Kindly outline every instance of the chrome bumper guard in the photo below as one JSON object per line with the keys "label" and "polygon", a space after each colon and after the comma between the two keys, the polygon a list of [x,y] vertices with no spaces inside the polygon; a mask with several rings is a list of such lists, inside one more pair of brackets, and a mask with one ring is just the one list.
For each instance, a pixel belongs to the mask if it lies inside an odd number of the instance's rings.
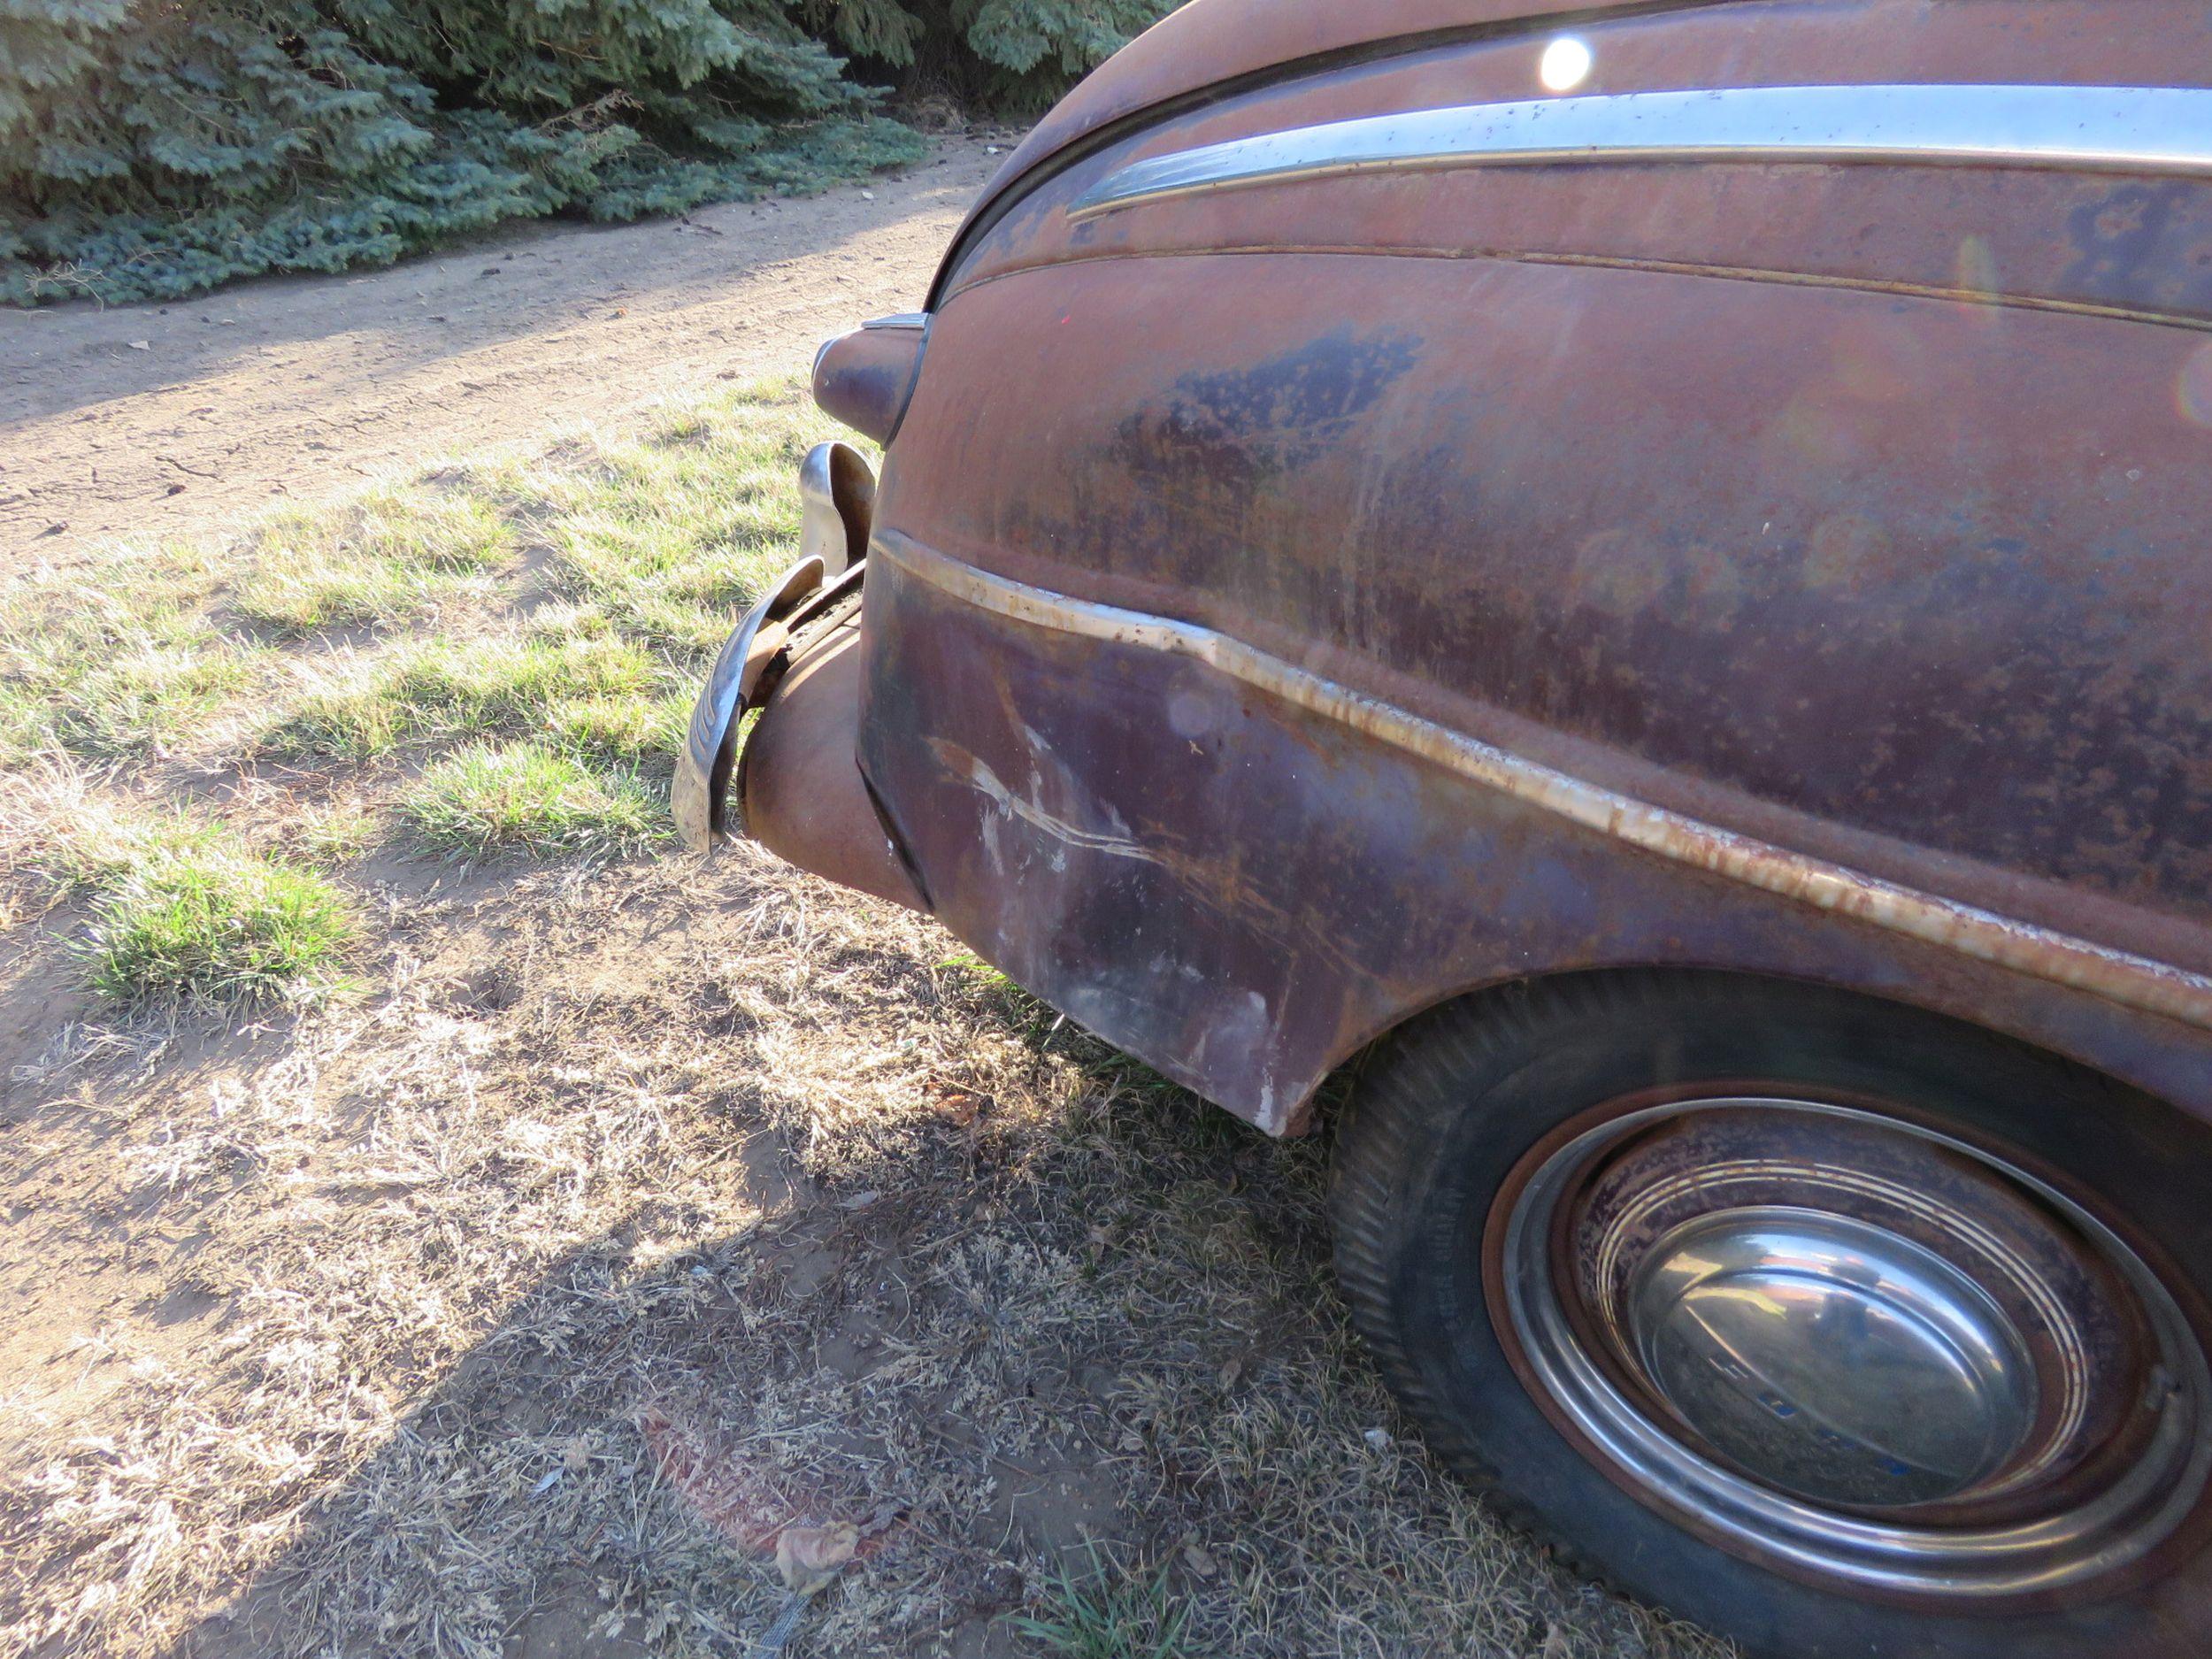
{"label": "chrome bumper guard", "polygon": [[672,811],[682,839],[690,849],[704,854],[728,834],[745,834],[741,802],[733,799],[733,787],[740,733],[746,714],[765,705],[777,687],[792,639],[806,621],[860,583],[875,494],[875,479],[864,458],[844,443],[825,443],[810,453],[801,466],[802,557],[772,586],[726,641],[695,705],[672,785]]}

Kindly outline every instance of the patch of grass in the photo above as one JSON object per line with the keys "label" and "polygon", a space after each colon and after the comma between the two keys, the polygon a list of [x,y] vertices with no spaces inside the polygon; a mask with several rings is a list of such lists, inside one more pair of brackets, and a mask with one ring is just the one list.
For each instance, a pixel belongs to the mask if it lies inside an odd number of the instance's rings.
{"label": "patch of grass", "polygon": [[288,710],[263,728],[252,743],[254,754],[293,759],[331,757],[360,761],[383,755],[396,746],[406,728],[405,711],[392,691],[392,669],[386,664],[344,661],[334,666],[319,665],[310,672],[309,686]]}
{"label": "patch of grass", "polygon": [[198,1002],[227,1006],[304,997],[334,987],[338,959],[357,934],[357,922],[344,898],[309,866],[256,851],[233,827],[168,805],[149,810],[88,782],[65,763],[10,778],[0,791],[0,844],[8,865],[42,879],[49,900],[90,895],[89,931],[74,944],[92,988],[122,1002]]}
{"label": "patch of grass", "polygon": [[34,577],[0,594],[0,765],[19,767],[55,750],[96,759],[162,753],[249,683],[261,654],[223,635],[205,618],[205,603],[215,584],[210,562],[189,553],[157,549],[117,555],[92,569]]}
{"label": "patch of grass", "polygon": [[1184,1640],[1191,1612],[1187,1605],[1171,1611],[1168,1571],[1164,1568],[1146,1584],[1117,1571],[1091,1549],[1089,1572],[1079,1579],[1063,1562],[1049,1571],[1041,1598],[1041,1613],[1014,1619],[1013,1627],[1058,1659],[1193,1659]]}
{"label": "patch of grass", "polygon": [[61,747],[80,755],[110,757],[149,751],[157,754],[244,687],[252,671],[245,653],[207,630],[191,630],[187,637],[165,639],[147,634],[116,642],[118,652],[105,665],[88,669],[56,692],[60,703],[51,710],[51,728]]}
{"label": "patch of grass", "polygon": [[286,826],[285,844],[310,861],[319,864],[351,860],[365,854],[379,839],[380,821],[376,814],[356,803],[343,802],[302,815]]}
{"label": "patch of grass", "polygon": [[164,858],[204,852],[224,840],[221,827],[172,808],[147,810],[90,788],[81,774],[67,764],[52,764],[11,779],[0,796],[0,839],[14,864],[41,875],[62,895],[107,887]]}
{"label": "patch of grass", "polygon": [[1010,976],[971,950],[962,949],[948,956],[938,964],[941,968],[957,974],[995,992],[1027,996]]}
{"label": "patch of grass", "polygon": [[801,386],[773,382],[741,390],[726,400],[664,414],[636,437],[600,439],[568,458],[557,480],[535,475],[537,493],[550,503],[542,530],[554,552],[552,576],[565,595],[596,610],[630,636],[690,657],[709,654],[720,646],[734,618],[795,555],[800,511],[794,479],[797,463],[813,444],[833,436],[854,439],[815,410]]}
{"label": "patch of grass", "polygon": [[518,548],[514,531],[492,503],[472,495],[418,486],[383,486],[334,511],[288,512],[258,529],[242,559],[246,572],[231,594],[233,609],[280,637],[299,639],[334,626],[392,623],[419,614],[442,598],[469,588],[470,580],[512,557]]}
{"label": "patch of grass", "polygon": [[569,700],[618,697],[650,692],[657,685],[657,664],[639,645],[618,637],[569,635],[436,643],[401,661],[391,684],[392,694],[399,704],[426,728],[519,730],[542,720],[555,706]]}
{"label": "patch of grass", "polygon": [[250,1005],[302,995],[331,985],[339,957],[356,934],[355,920],[342,897],[313,872],[235,848],[205,845],[162,852],[146,861],[104,892],[96,903],[86,953],[93,988],[120,1002],[199,1001],[227,1006]]}
{"label": "patch of grass", "polygon": [[664,801],[634,773],[602,772],[560,750],[528,741],[505,747],[473,743],[431,766],[400,798],[399,811],[421,842],[431,849],[476,857],[513,852],[541,856],[625,856],[667,841],[672,833]]}
{"label": "patch of grass", "polygon": [[562,748],[579,754],[634,765],[672,757],[683,743],[696,694],[687,686],[681,689],[611,695],[596,694],[563,699],[549,710],[544,726],[549,740]]}
{"label": "patch of grass", "polygon": [[671,711],[682,704],[665,672],[638,644],[614,635],[565,634],[460,641],[438,639],[414,644],[388,658],[345,666],[303,697],[261,737],[263,750],[278,755],[367,758],[388,752],[403,741],[477,736],[518,737],[541,734],[584,753],[622,761],[672,753],[680,729]]}

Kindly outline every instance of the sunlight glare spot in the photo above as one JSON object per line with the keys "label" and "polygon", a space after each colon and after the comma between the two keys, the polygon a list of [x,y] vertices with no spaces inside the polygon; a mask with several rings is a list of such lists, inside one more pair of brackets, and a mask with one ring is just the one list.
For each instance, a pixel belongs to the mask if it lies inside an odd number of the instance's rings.
{"label": "sunlight glare spot", "polygon": [[1567,92],[1581,85],[1590,73],[1594,60],[1591,50],[1582,40],[1571,36],[1563,36],[1551,42],[1543,51],[1540,65],[1540,80],[1548,90],[1557,93]]}

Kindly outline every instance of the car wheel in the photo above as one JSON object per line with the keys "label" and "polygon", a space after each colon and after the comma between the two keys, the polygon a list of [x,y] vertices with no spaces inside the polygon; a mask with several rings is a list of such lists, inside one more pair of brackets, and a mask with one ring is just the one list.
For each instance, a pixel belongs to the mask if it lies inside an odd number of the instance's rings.
{"label": "car wheel", "polygon": [[1770,1655],[2162,1659],[2212,1651],[2211,1348],[2201,1286],[2212,1282],[2211,1136],[2170,1110],[2050,1056],[1921,1013],[1794,985],[1711,976],[1631,974],[1522,986],[1435,1010],[1385,1042],[1361,1076],[1340,1132],[1333,1194],[1340,1272],[1356,1321],[1397,1393],[1445,1458],[1591,1571]]}

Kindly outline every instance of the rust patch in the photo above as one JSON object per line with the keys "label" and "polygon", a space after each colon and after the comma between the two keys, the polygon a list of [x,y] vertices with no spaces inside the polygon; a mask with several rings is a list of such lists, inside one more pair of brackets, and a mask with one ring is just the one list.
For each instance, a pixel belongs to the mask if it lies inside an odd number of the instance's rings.
{"label": "rust patch", "polygon": [[1337,684],[1209,629],[1069,598],[957,564],[893,533],[879,539],[879,553],[911,574],[969,603],[1029,626],[1191,657],[1257,688],[1556,816],[1650,853],[1999,966],[2212,1030],[2212,980],[2167,964],[2112,949],[1831,864],[1623,796],[1518,757]]}

